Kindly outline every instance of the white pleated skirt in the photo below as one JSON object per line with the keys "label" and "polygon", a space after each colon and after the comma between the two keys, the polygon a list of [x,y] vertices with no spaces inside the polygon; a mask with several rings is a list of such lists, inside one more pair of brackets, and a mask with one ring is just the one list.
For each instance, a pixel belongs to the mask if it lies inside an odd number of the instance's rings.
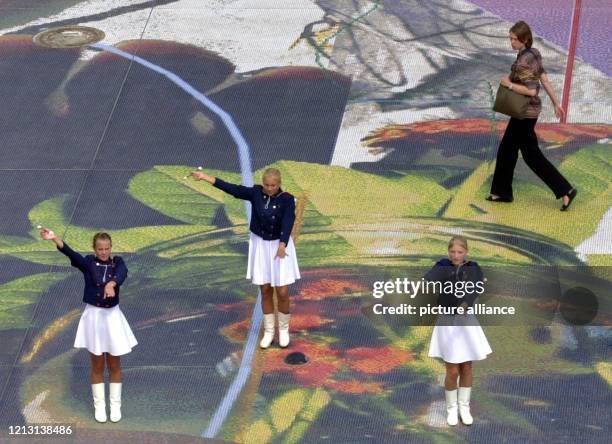
{"label": "white pleated skirt", "polygon": [[108,353],[114,356],[120,356],[129,353],[136,344],[137,346],[137,341],[126,319],[118,305],[111,308],[96,307],[87,303],[78,325],[74,346],[77,348],[85,348],[93,354],[100,355],[104,353]]}
{"label": "white pleated skirt", "polygon": [[439,316],[438,321],[435,326],[433,331],[428,355],[430,357],[441,358],[446,362],[455,364],[464,362],[482,360],[486,358],[488,354],[493,352],[484,333],[475,316],[471,315],[448,316]]}
{"label": "white pleated skirt", "polygon": [[285,250],[287,255],[283,259],[276,257],[280,240],[265,240],[259,236],[251,232],[249,239],[248,265],[246,278],[251,280],[253,284],[257,285],[270,284],[274,287],[289,285],[295,282],[300,276],[295,247],[292,239],[290,238]]}

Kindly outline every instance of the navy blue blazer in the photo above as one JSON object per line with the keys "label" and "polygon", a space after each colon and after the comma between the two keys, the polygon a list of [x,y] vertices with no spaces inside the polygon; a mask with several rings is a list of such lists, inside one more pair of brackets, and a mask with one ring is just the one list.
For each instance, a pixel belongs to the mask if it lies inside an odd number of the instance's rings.
{"label": "navy blue blazer", "polygon": [[[430,271],[425,276],[426,281],[438,281],[443,283],[460,281],[467,282],[483,282],[484,276],[480,267],[475,261],[468,261],[458,266],[453,266],[451,259],[446,258],[438,261]],[[464,303],[471,307],[479,294],[474,289],[470,292],[465,292],[464,297],[459,297],[454,294],[442,292],[438,294],[438,305],[446,307],[457,307]]]}
{"label": "navy blue blazer", "polygon": [[251,202],[251,210],[250,231],[259,236],[265,240],[275,240],[279,239],[287,245],[288,243],[295,219],[295,199],[291,194],[280,190],[273,196],[269,196],[265,194],[261,185],[256,185],[252,187],[247,187],[226,182],[216,177],[214,186],[231,195],[239,199],[247,200]]}
{"label": "navy blue blazer", "polygon": [[[63,248],[56,248],[69,258],[72,266],[77,268],[83,273],[85,282],[83,302],[99,307],[110,308],[118,304],[119,300],[120,287],[127,277],[128,270],[122,258],[118,256],[114,256],[109,260],[103,261],[92,255],[83,256],[73,250],[64,242]],[[104,298],[104,287],[110,281],[116,281],[114,297]]]}

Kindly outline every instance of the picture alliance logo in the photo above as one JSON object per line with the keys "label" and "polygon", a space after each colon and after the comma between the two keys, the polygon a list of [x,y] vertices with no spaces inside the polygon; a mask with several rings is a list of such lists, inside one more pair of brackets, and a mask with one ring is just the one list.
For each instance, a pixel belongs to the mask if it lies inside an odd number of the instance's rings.
{"label": "picture alliance logo", "polygon": [[427,304],[423,306],[418,306],[404,303],[394,306],[386,306],[380,302],[372,306],[373,313],[377,315],[408,315],[412,316],[416,315],[420,316],[439,315],[447,316],[462,315],[516,315],[516,308],[512,306],[489,306],[485,304],[476,304],[467,307],[457,306],[448,306]]}

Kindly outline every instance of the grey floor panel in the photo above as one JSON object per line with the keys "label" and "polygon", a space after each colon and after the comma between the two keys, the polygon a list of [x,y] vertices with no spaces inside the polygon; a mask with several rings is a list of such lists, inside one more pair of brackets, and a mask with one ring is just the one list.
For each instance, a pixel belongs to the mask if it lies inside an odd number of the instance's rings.
{"label": "grey floor panel", "polygon": [[[46,213],[54,218],[59,217],[59,213],[68,220],[74,209],[78,195],[84,183],[86,172],[82,171],[8,171],[0,171],[0,201],[4,209],[11,217],[0,218],[0,225],[3,235],[10,235],[24,237],[38,224],[47,225],[53,221],[47,220],[30,221],[28,215],[34,207],[47,201],[52,205],[48,210],[40,212],[42,219]],[[21,196],[17,200],[15,196]]]}
{"label": "grey floor panel", "polygon": [[139,173],[132,171],[116,171],[94,170],[88,176],[80,197],[79,203],[72,220],[73,225],[85,227],[92,227],[109,230],[113,230],[143,226],[172,225],[182,224],[180,222],[148,207],[131,196],[128,190],[130,180]]}
{"label": "grey floor panel", "polygon": [[[87,87],[81,80],[87,69],[80,70],[68,84],[64,82],[70,71],[75,68],[80,52],[68,49],[46,49],[35,46],[31,41],[31,36],[19,36],[26,49],[19,47],[0,61],[0,82],[15,85],[3,94],[3,104],[13,112],[0,115],[0,143],[3,160],[2,168],[88,168],[92,161],[113,106],[129,63],[120,60],[114,71],[105,71],[103,76],[114,81],[106,90],[100,85],[94,89],[95,79]],[[27,150],[16,149],[17,146],[28,146]]]}
{"label": "grey floor panel", "polygon": [[[331,73],[323,74],[311,68],[272,69],[269,73],[253,76],[237,75],[226,85],[220,85],[234,70],[223,57],[177,44],[171,46],[164,44],[165,54],[159,56],[151,55],[149,60],[183,77],[202,93],[212,90],[208,97],[230,114],[251,148],[254,169],[281,160],[292,160],[328,163],[331,159],[337,132],[348,96],[350,82],[346,77]],[[139,66],[134,66],[129,75],[96,162],[96,168],[145,168],[157,164],[204,165],[210,168],[236,170],[239,165],[236,145],[219,118],[166,79]],[[160,43],[144,40],[141,46],[133,49],[145,58]],[[190,63],[195,63],[202,72],[184,69]]]}

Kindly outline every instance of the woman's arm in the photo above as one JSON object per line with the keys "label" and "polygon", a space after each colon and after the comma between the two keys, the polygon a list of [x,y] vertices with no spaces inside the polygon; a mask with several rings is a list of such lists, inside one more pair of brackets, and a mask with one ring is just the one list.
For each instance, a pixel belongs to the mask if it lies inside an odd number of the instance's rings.
{"label": "woman's arm", "polygon": [[[468,267],[467,279],[465,280],[475,284],[478,282],[484,282],[484,276],[482,271],[478,264],[474,262],[471,266],[465,266]],[[473,291],[466,294],[463,298],[461,306],[468,307],[473,305],[478,295],[477,291]]]}
{"label": "woman's arm", "polygon": [[104,298],[111,297],[111,298],[116,296],[115,288],[121,285],[125,280],[127,278],[128,270],[123,260],[120,257],[115,259],[116,261],[115,270],[115,274],[111,280],[105,285],[104,294]]}
{"label": "woman's arm", "polygon": [[288,205],[285,207],[281,222],[281,229],[279,246],[277,252],[277,257],[283,258],[286,256],[285,249],[288,244],[291,232],[293,228],[295,220],[295,201],[292,196],[288,201]]}
{"label": "woman's arm", "polygon": [[199,180],[203,180],[231,195],[236,198],[247,200],[252,200],[253,192],[253,188],[240,185],[233,184],[214,177],[200,171],[196,171],[190,174],[194,179]]}
{"label": "woman's arm", "polygon": [[537,95],[537,89],[530,89],[526,86],[511,82],[509,76],[505,76],[500,80],[501,85],[506,87],[519,94],[531,97]]}
{"label": "woman's arm", "polygon": [[73,251],[62,239],[57,236],[50,230],[46,228],[42,228],[40,232],[41,237],[45,240],[50,240],[54,242],[58,250],[68,257],[71,261],[71,265],[77,268],[82,271],[86,271],[86,265],[85,260],[83,256],[77,252]]}
{"label": "woman's arm", "polygon": [[42,229],[39,225],[39,228],[41,228],[40,233],[42,239],[46,240],[50,240],[54,242],[56,244],[57,248],[61,250],[64,246],[64,241],[63,243],[62,239],[55,235],[55,233],[47,228],[42,227]]}
{"label": "woman's arm", "polygon": [[[444,266],[440,264],[440,260],[425,274],[424,279],[426,281],[433,281],[431,282],[440,281],[444,281],[445,279]],[[445,267],[448,268],[450,267]]]}
{"label": "woman's arm", "polygon": [[287,245],[295,222],[295,201],[293,197],[287,200],[288,204],[284,209],[284,211],[281,223],[281,227],[280,242]]}
{"label": "woman's arm", "polygon": [[550,99],[553,104],[555,111],[556,116],[561,119],[565,114],[564,110],[560,106],[558,101],[554,90],[546,74],[544,72],[540,78],[541,84],[542,82],[543,87]]}
{"label": "woman's arm", "polygon": [[191,173],[191,176],[196,180],[203,180],[211,184],[211,185],[215,185],[216,180],[215,177],[209,175],[201,171],[195,171]]}
{"label": "woman's arm", "polygon": [[115,267],[115,274],[113,278],[112,278],[110,282],[114,282],[118,285],[122,285],[126,278],[128,274],[128,270],[122,258],[117,257]]}

